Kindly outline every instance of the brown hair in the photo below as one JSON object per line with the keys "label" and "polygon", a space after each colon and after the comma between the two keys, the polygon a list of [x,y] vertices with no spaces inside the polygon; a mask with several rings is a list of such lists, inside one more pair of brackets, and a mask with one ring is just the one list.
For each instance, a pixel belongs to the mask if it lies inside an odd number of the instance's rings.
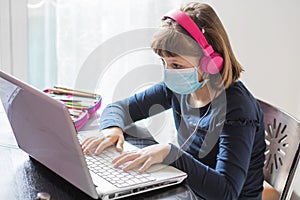
{"label": "brown hair", "polygon": [[[180,10],[184,12],[191,17],[201,30],[204,29],[204,35],[207,41],[213,48],[217,52],[224,58],[224,64],[222,69],[220,72],[222,79],[221,84],[227,89],[231,83],[239,79],[240,73],[244,70],[235,57],[227,34],[219,18],[211,6],[207,4],[196,2],[192,2],[182,6]],[[189,40],[191,37],[178,23],[168,18],[163,19],[162,27],[163,29],[154,36],[151,46],[155,53],[161,56],[172,57],[180,55],[196,56],[201,58],[203,53],[199,45],[195,45],[194,39]],[[215,79],[217,75],[208,75],[210,79]],[[185,38],[182,34],[190,36]]]}

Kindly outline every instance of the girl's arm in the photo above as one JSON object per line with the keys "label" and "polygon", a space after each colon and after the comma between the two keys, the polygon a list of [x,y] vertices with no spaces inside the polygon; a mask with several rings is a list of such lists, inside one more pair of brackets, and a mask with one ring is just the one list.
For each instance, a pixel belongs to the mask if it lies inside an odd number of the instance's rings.
{"label": "girl's arm", "polygon": [[101,116],[100,123],[100,130],[104,129],[108,127],[115,126],[119,127],[124,130],[125,126],[142,119],[144,119],[164,111],[171,107],[170,102],[171,97],[172,93],[167,89],[164,83],[159,83],[144,91],[140,93],[134,95],[128,98],[108,105],[104,110]]}

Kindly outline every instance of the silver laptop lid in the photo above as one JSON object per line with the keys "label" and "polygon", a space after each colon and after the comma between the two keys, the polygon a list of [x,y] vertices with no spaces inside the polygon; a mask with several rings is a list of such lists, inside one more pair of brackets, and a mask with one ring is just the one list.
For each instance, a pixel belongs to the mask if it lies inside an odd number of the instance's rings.
{"label": "silver laptop lid", "polygon": [[64,105],[48,96],[44,93],[21,81],[1,71],[0,72],[0,97],[18,144],[21,149],[22,149],[32,157],[65,179],[86,193],[94,198],[98,198],[98,196],[85,162],[83,153],[77,138],[75,128],[67,110]]}

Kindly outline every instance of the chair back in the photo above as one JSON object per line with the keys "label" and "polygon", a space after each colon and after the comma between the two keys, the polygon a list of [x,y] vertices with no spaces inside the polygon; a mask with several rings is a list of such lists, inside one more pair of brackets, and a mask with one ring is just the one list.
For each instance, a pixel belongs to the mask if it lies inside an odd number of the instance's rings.
{"label": "chair back", "polygon": [[265,180],[275,189],[280,193],[280,199],[289,199],[292,192],[290,188],[292,183],[299,160],[300,136],[300,123],[293,117],[280,109],[265,102],[261,100],[258,100],[262,109],[264,115],[265,135],[265,139],[267,147],[265,154],[266,158],[264,166],[264,172]]}

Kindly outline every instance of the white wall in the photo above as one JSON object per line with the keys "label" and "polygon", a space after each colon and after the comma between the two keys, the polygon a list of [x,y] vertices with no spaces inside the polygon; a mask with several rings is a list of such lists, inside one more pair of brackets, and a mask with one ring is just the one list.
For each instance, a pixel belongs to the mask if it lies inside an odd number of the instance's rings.
{"label": "white wall", "polygon": [[300,119],[300,86],[298,82],[300,71],[300,67],[297,61],[299,52],[300,41],[299,37],[300,33],[300,27],[299,23],[300,17],[300,1],[294,0],[281,1],[277,0],[263,0],[265,1],[256,0],[248,1],[228,0],[226,1],[208,1],[217,11],[227,30],[237,57],[245,69],[242,79],[257,97],[268,101],[282,108]]}

